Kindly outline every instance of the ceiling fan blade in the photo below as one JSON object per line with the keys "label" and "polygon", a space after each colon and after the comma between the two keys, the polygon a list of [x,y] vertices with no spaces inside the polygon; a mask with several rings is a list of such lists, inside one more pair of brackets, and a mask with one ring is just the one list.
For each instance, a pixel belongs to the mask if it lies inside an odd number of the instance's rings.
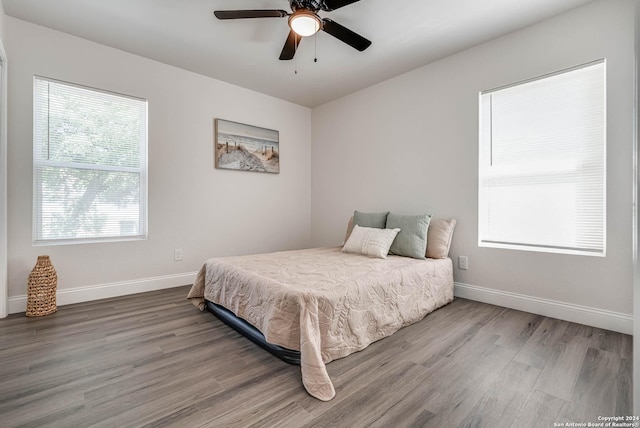
{"label": "ceiling fan blade", "polygon": [[214,11],[215,17],[222,20],[233,19],[261,18],[277,17],[285,17],[290,14],[283,10],[224,10],[222,11]]}
{"label": "ceiling fan blade", "polygon": [[324,4],[323,5],[322,10],[327,11],[332,11],[348,5],[357,2],[361,0],[324,0]]}
{"label": "ceiling fan blade", "polygon": [[369,47],[372,42],[356,33],[337,23],[328,18],[323,18],[323,26],[322,30],[360,51],[363,51]]}
{"label": "ceiling fan blade", "polygon": [[296,34],[292,29],[288,36],[280,56],[279,59],[282,60],[290,60],[294,58],[296,51],[301,39],[301,37]]}

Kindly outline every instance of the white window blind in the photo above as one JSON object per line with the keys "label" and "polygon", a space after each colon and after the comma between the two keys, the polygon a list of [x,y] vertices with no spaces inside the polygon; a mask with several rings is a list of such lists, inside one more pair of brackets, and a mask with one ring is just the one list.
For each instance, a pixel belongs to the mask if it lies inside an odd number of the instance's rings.
{"label": "white window blind", "polygon": [[606,238],[606,170],[606,146],[605,61],[598,62],[508,87],[480,93],[479,210],[479,245],[484,246],[564,253],[604,255]]}
{"label": "white window blind", "polygon": [[139,99],[38,77],[34,77],[34,244],[49,244],[109,240],[138,239],[146,237],[146,205],[147,101]]}

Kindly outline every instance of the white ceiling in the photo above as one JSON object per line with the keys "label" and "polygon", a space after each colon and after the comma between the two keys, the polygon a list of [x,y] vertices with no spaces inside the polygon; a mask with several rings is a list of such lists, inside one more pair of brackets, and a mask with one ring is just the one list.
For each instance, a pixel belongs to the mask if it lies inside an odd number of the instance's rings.
{"label": "white ceiling", "polygon": [[[321,17],[328,17],[371,40],[373,45],[365,52],[359,52],[325,33],[302,40],[294,61],[278,61],[279,56],[288,33],[287,18],[252,19],[223,21],[213,18],[213,10],[240,9],[289,9],[288,0],[2,0],[7,15],[65,32],[87,39],[309,107],[313,107],[411,70],[449,55],[591,1],[581,0],[363,0],[332,12],[320,12]],[[313,61],[316,47],[318,62]]]}

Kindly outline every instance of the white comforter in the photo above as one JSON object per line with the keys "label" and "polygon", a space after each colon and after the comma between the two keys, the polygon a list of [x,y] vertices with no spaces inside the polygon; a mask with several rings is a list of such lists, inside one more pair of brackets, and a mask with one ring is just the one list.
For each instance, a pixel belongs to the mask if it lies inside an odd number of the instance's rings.
{"label": "white comforter", "polygon": [[204,298],[227,308],[259,329],[269,343],[300,351],[303,384],[311,395],[321,400],[331,400],[336,393],[325,368],[326,363],[363,349],[371,343],[390,335],[402,327],[421,320],[425,315],[453,300],[452,263],[450,259],[435,259],[419,260],[396,256],[380,259],[342,253],[339,248],[316,248],[310,249],[245,256],[210,259],[204,263],[188,296],[200,309],[204,311]]}

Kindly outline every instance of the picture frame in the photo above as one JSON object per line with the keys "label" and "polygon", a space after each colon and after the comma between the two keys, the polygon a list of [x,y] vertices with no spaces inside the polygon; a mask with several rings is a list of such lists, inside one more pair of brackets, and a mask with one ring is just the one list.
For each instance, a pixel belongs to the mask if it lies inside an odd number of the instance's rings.
{"label": "picture frame", "polygon": [[215,136],[214,146],[215,168],[221,169],[273,173],[279,174],[280,166],[279,131],[216,118],[214,122]]}

